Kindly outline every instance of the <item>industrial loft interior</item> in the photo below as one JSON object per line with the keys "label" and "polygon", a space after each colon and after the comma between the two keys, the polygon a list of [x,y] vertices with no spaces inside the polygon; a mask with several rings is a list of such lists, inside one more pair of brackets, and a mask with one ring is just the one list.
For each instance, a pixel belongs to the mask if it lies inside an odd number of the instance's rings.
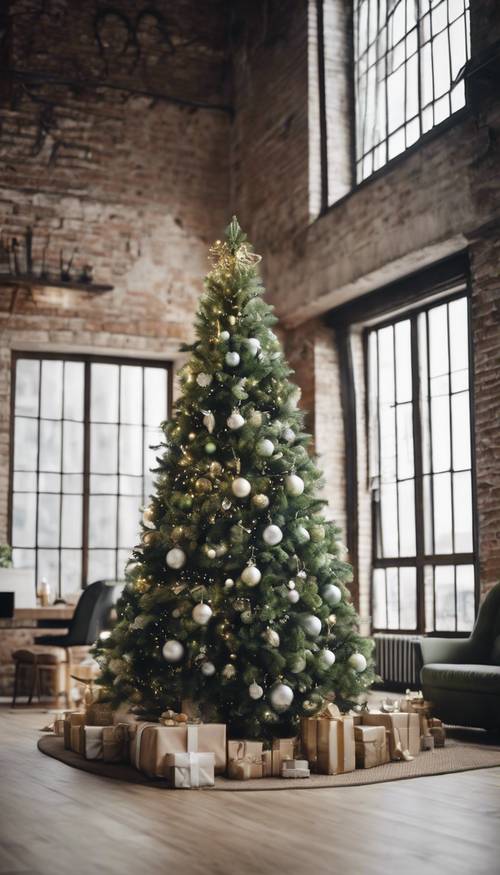
{"label": "industrial loft interior", "polygon": [[500,794],[500,6],[494,0],[2,0],[0,24],[0,875],[159,875],[170,870],[185,875],[385,875],[389,866],[411,875],[491,875],[498,870]]}

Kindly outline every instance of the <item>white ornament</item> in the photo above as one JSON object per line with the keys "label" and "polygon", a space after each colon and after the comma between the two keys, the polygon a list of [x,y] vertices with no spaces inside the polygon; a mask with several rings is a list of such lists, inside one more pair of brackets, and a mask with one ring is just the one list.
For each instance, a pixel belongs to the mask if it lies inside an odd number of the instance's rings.
{"label": "white ornament", "polygon": [[287,596],[288,600],[291,604],[295,604],[299,601],[300,597],[299,592],[295,589],[293,589],[288,591]]}
{"label": "white ornament", "polygon": [[199,603],[193,608],[192,613],[192,617],[195,622],[199,625],[206,625],[209,621],[212,616],[212,610],[208,604],[203,603]]}
{"label": "white ornament", "polygon": [[214,675],[216,670],[214,664],[209,661],[204,661],[201,666],[201,671],[204,676],[209,677]]}
{"label": "white ornament", "polygon": [[243,416],[237,411],[233,411],[227,419],[227,425],[229,429],[233,430],[237,430],[241,428],[245,424],[245,420]]}
{"label": "white ornament", "polygon": [[302,627],[307,634],[312,637],[318,636],[321,632],[322,624],[320,619],[314,615],[309,614],[305,614],[301,616],[300,620]]}
{"label": "white ornament", "polygon": [[240,361],[240,356],[237,352],[233,351],[228,351],[225,356],[225,360],[226,364],[230,367],[235,367],[239,365]]}
{"label": "white ornament", "polygon": [[258,509],[266,509],[269,505],[270,501],[267,495],[260,493],[253,496],[252,501],[253,505]]}
{"label": "white ornament", "polygon": [[234,495],[239,498],[243,498],[249,495],[251,491],[251,484],[246,478],[240,477],[232,481],[231,488]]}
{"label": "white ornament", "polygon": [[149,528],[155,528],[154,519],[154,509],[151,505],[146,507],[143,513],[143,520],[144,524]]}
{"label": "white ornament", "polygon": [[254,410],[250,416],[249,420],[250,426],[257,428],[261,426],[263,421],[263,417],[261,412]]}
{"label": "white ornament", "polygon": [[274,445],[271,440],[264,438],[257,442],[256,447],[256,451],[259,456],[264,457],[269,457],[273,455],[274,449]]}
{"label": "white ornament", "polygon": [[214,414],[210,411],[201,411],[204,413],[203,418],[203,423],[206,428],[210,434],[214,431],[215,425],[215,418]]}
{"label": "white ornament", "polygon": [[335,663],[336,657],[334,652],[328,649],[322,649],[319,654],[319,661],[322,667],[329,668]]}
{"label": "white ornament", "polygon": [[339,604],[342,598],[342,593],[340,589],[337,585],[333,584],[326,584],[321,591],[322,598],[327,602],[327,604],[333,607]]}
{"label": "white ornament", "polygon": [[230,578],[227,578],[224,583],[224,585],[225,589],[229,590],[230,589],[234,586],[234,580]]}
{"label": "white ornament", "polygon": [[293,443],[296,437],[295,433],[290,427],[286,427],[282,432],[281,437],[288,443]]}
{"label": "white ornament", "polygon": [[280,683],[273,687],[269,695],[270,700],[273,707],[277,712],[282,712],[288,709],[292,703],[294,696],[292,688],[286,684]]}
{"label": "white ornament", "polygon": [[212,376],[204,372],[201,372],[197,375],[196,380],[197,384],[201,387],[204,388],[208,387],[212,381]]}
{"label": "white ornament", "polygon": [[223,330],[220,334],[220,339],[224,341],[225,341],[229,340],[230,336],[230,334],[227,330]]}
{"label": "white ornament", "polygon": [[264,530],[263,535],[263,541],[270,546],[274,546],[278,544],[282,541],[283,535],[282,530],[276,525],[272,524],[267,526]]}
{"label": "white ornament", "polygon": [[186,561],[186,553],[181,549],[176,547],[169,550],[166,555],[166,563],[168,567],[175,569],[181,569],[184,565]]}
{"label": "white ornament", "polygon": [[246,345],[250,354],[255,357],[261,349],[261,345],[260,341],[256,338],[248,338],[245,342]]}
{"label": "white ornament", "polygon": [[262,633],[264,638],[270,646],[275,647],[279,647],[280,643],[280,639],[279,635],[274,629],[268,628]]}
{"label": "white ornament", "polygon": [[299,543],[307,543],[310,539],[310,535],[308,530],[303,526],[298,526],[296,533]]}
{"label": "white ornament", "polygon": [[291,474],[285,477],[285,488],[288,495],[293,496],[300,496],[304,492],[304,488],[305,484],[301,477],[295,474]]}
{"label": "white ornament", "polygon": [[262,576],[260,570],[256,566],[252,565],[248,565],[241,573],[241,578],[244,583],[249,587],[253,587],[259,584]]}
{"label": "white ornament", "polygon": [[225,679],[229,680],[235,677],[236,673],[236,669],[231,663],[227,663],[224,667],[222,671],[222,675]]}
{"label": "white ornament", "polygon": [[367,663],[366,659],[363,654],[356,652],[349,657],[348,661],[351,667],[356,671],[360,673],[364,671],[367,667]]}
{"label": "white ornament", "polygon": [[177,662],[182,659],[184,652],[184,648],[181,642],[174,639],[170,639],[165,642],[162,649],[162,655],[167,662]]}
{"label": "white ornament", "polygon": [[248,692],[250,697],[255,700],[262,698],[264,691],[262,687],[254,681],[248,688]]}

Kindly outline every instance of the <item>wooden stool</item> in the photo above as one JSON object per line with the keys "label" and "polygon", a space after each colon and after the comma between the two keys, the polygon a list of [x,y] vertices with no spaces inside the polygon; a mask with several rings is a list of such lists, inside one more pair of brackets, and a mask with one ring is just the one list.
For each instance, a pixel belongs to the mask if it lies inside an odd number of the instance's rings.
{"label": "wooden stool", "polygon": [[[68,655],[65,648],[40,645],[34,645],[13,652],[12,656],[15,662],[15,675],[12,707],[15,707],[21,679],[23,675],[25,679],[29,678],[29,691],[27,704],[31,704],[34,695],[36,694],[39,701],[42,688],[41,681],[44,672],[49,672],[55,677],[55,691],[56,702],[60,695],[64,695],[68,707],[70,707],[70,699],[68,689]],[[63,680],[61,690],[61,675]]]}

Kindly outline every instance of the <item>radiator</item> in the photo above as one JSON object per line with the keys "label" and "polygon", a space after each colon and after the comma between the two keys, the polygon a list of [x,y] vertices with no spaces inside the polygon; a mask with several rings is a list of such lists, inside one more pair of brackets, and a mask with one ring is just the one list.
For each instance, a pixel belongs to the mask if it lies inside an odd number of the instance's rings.
{"label": "radiator", "polygon": [[418,689],[420,688],[421,657],[419,643],[422,637],[413,635],[378,633],[374,635],[376,672],[381,676],[383,685],[396,687]]}

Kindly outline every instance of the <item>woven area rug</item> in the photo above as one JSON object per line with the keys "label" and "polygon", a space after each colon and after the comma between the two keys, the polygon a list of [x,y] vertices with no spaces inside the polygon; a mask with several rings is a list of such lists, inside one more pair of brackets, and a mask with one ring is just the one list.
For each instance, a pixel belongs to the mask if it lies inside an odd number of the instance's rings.
{"label": "woven area rug", "polygon": [[[481,732],[456,731],[448,738],[444,748],[423,752],[411,762],[395,762],[375,767],[368,770],[360,770],[337,776],[314,775],[307,779],[295,779],[268,778],[246,781],[235,781],[217,777],[215,787],[206,789],[218,791],[243,791],[326,788],[355,786],[500,766],[500,738],[492,738]],[[122,764],[109,764],[98,761],[87,760],[71,751],[65,750],[62,738],[49,735],[39,739],[37,748],[45,754],[75,768],[101,776],[164,789],[168,787],[164,781],[148,779],[131,766]]]}

